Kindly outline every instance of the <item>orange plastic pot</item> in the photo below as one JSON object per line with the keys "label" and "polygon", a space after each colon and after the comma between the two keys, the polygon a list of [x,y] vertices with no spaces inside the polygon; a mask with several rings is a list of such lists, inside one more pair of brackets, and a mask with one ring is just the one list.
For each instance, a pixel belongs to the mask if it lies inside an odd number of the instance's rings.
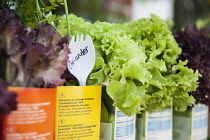
{"label": "orange plastic pot", "polygon": [[18,108],[16,111],[12,111],[8,116],[4,117],[3,138],[3,140],[17,139],[24,140],[35,140],[39,139],[46,140],[53,140],[54,138],[54,125],[55,119],[54,115],[55,111],[55,88],[31,88],[15,87],[11,87],[10,86],[9,91],[14,91],[17,93],[18,97],[17,96],[18,104]]}
{"label": "orange plastic pot", "polygon": [[3,115],[0,115],[0,140],[4,139],[3,138]]}

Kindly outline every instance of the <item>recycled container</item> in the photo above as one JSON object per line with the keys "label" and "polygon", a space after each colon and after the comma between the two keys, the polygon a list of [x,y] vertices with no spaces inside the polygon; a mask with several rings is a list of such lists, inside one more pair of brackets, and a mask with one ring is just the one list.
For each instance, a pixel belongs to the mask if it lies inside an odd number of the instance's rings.
{"label": "recycled container", "polygon": [[55,108],[55,88],[35,88],[15,87],[11,87],[7,90],[11,91],[15,91],[17,94],[18,105],[18,109],[14,111],[12,111],[9,115],[4,117],[3,136],[3,140],[29,140],[27,139],[34,140],[40,139],[45,140],[53,140],[54,138],[54,125],[55,119],[54,115],[55,111],[54,106]]}
{"label": "recycled container", "polygon": [[176,140],[207,140],[208,138],[208,112],[209,108],[208,106],[199,104],[200,105],[196,105],[193,107],[188,107],[186,111],[182,112],[174,111],[173,116],[173,139]]}
{"label": "recycled container", "polygon": [[161,111],[156,111],[152,113],[148,113],[147,111],[142,112],[142,114],[138,114],[137,116],[136,131],[137,129],[136,136],[136,140],[172,140],[172,115],[172,109],[166,109],[166,110],[159,112]]}
{"label": "recycled container", "polygon": [[103,118],[101,122],[100,136],[100,140],[135,140],[136,134],[136,115],[128,116],[122,112],[116,107],[113,106],[113,101],[105,91],[106,90],[103,90],[102,95],[102,100],[104,104],[104,108],[103,106],[101,107],[105,109],[102,110],[102,118]]}
{"label": "recycled container", "polygon": [[55,140],[68,140],[72,139],[77,140],[99,140],[100,122],[101,99],[101,86],[58,86],[56,92],[56,98],[55,131]]}

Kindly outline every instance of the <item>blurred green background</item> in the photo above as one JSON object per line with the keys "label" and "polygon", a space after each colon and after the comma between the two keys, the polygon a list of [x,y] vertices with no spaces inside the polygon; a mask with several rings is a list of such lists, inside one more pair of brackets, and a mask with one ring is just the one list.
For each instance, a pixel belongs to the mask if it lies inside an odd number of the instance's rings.
{"label": "blurred green background", "polygon": [[[187,25],[187,24],[194,23],[199,20],[200,20],[200,24],[204,24],[206,24],[202,26],[209,26],[210,28],[210,0],[174,0],[174,28],[180,28]],[[203,23],[202,22],[201,20],[203,20]]]}
{"label": "blurred green background", "polygon": [[[121,10],[123,10],[125,6],[124,5],[129,2],[131,5],[131,0],[67,0],[68,5],[69,13],[73,13],[78,16],[82,17],[86,20],[90,20],[90,21],[94,22],[98,20],[103,21],[114,22],[121,23],[130,20],[130,18],[124,14]],[[65,14],[64,12],[63,6],[59,6],[56,10],[53,11],[54,13],[59,14]],[[118,9],[113,12],[110,8],[113,4],[111,3],[117,3],[115,8]]]}
{"label": "blurred green background", "polygon": [[[173,3],[173,16],[170,22],[173,21],[173,25],[174,29],[183,27],[188,24],[198,22],[200,26],[210,26],[210,0],[67,0],[69,11],[69,13],[73,13],[78,16],[82,17],[86,20],[88,20],[94,22],[98,20],[102,21],[115,22],[120,23],[128,21],[133,19],[132,18],[133,14],[138,14],[140,15],[142,13],[137,13],[133,12],[133,8],[137,1],[140,5],[144,5],[147,1],[153,2],[156,7],[155,2],[160,1],[158,2],[169,1]],[[64,8],[63,6],[59,6],[56,10],[53,11],[53,13],[58,14],[64,14]],[[0,0],[0,5],[2,5],[9,0]],[[47,0],[43,0],[46,4],[50,2]],[[145,7],[141,10],[148,9],[149,9],[149,7]],[[158,10],[162,10],[160,7]]]}
{"label": "blurred green background", "polygon": [[[128,15],[124,14],[122,9],[124,8],[124,11],[131,11],[132,10],[132,4],[134,4],[134,0],[127,0],[127,3],[125,2],[126,0],[67,0],[69,7],[69,12],[75,14],[93,22],[99,20],[101,21],[116,22],[120,23],[125,22],[131,20],[132,15]],[[199,24],[202,26],[210,26],[210,0],[172,0],[173,2],[173,17],[172,19],[174,23],[174,29],[183,27],[187,25],[188,24],[194,23],[199,20]],[[118,5],[116,4],[114,5],[118,6],[114,12],[113,13],[110,9],[110,3],[118,3]],[[65,11],[61,8],[58,9],[60,10],[54,11],[57,13],[61,13]],[[149,0],[139,0],[140,3],[144,2]],[[131,6],[131,8],[127,6],[123,6],[127,4]],[[130,14],[136,14],[131,12],[130,12]],[[162,1],[160,0],[153,0],[156,1]],[[121,2],[121,8],[120,6],[119,2],[120,4]],[[138,14],[140,13],[135,13]]]}

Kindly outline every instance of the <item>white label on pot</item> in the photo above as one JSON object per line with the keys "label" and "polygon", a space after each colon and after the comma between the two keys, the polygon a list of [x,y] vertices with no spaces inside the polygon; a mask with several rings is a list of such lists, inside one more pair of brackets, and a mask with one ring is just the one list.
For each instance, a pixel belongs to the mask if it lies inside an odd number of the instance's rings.
{"label": "white label on pot", "polygon": [[154,113],[150,114],[147,112],[146,113],[146,130],[145,139],[148,140],[172,140],[172,109],[168,109],[160,112],[156,111]]}
{"label": "white label on pot", "polygon": [[129,117],[123,113],[117,108],[115,108],[115,127],[114,140],[135,140],[135,131],[136,119],[136,115],[133,115]]}
{"label": "white label on pot", "polygon": [[193,116],[192,120],[193,118],[192,131],[192,140],[202,140],[207,138],[208,136],[208,106],[202,105],[196,105],[193,109]]}

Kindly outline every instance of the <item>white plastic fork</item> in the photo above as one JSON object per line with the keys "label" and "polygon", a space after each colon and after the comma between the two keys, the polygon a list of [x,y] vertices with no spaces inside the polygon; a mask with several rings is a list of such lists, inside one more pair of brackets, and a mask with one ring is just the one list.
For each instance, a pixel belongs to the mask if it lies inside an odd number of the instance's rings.
{"label": "white plastic fork", "polygon": [[[88,76],[92,70],[95,64],[95,50],[91,37],[88,35],[84,36],[82,33],[81,35],[79,35],[73,36],[71,40],[69,45],[70,53],[68,56],[69,56],[69,60],[67,63],[68,70],[69,70],[71,74],[72,74],[76,77],[78,81],[80,86],[86,86],[86,81]],[[85,40],[84,38],[85,37]]]}

